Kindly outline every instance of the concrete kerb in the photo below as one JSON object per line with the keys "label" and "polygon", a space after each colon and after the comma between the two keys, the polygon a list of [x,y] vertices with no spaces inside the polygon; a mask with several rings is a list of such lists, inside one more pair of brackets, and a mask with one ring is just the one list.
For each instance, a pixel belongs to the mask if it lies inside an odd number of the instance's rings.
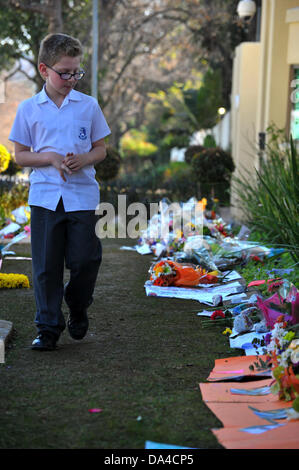
{"label": "concrete kerb", "polygon": [[5,361],[5,348],[13,330],[13,323],[9,321],[4,320],[0,320],[0,363],[4,363]]}
{"label": "concrete kerb", "polygon": [[[0,364],[5,362],[5,348],[9,340],[13,330],[13,323],[9,321],[0,319]],[[31,239],[30,235],[25,238],[17,243],[18,244],[26,243],[30,243]],[[5,245],[6,244],[10,243],[11,239],[1,239],[1,244]]]}

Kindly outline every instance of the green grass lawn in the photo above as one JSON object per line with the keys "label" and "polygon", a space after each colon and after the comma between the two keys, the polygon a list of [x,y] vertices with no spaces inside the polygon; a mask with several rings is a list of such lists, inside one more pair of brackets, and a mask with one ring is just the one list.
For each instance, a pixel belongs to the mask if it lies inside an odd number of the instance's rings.
{"label": "green grass lawn", "polygon": [[[122,245],[135,245],[135,240],[103,240],[103,260],[92,306],[89,310],[90,326],[87,336],[81,341],[71,340],[66,329],[60,339],[57,351],[49,352],[32,351],[29,347],[36,334],[34,323],[35,308],[30,260],[4,260],[2,272],[21,273],[29,275],[31,289],[2,290],[0,294],[0,318],[13,322],[14,332],[5,355],[5,363],[0,365],[1,382],[0,389],[0,449],[143,449],[146,440],[204,449],[221,449],[210,429],[223,426],[202,401],[198,383],[205,381],[213,367],[215,359],[243,354],[241,350],[230,349],[228,338],[222,334],[224,327],[201,328],[202,319],[195,314],[201,305],[195,301],[147,297],[144,288],[152,256],[141,256],[135,252],[119,250]],[[30,244],[13,245],[16,254],[30,256]],[[91,414],[90,408],[100,408],[103,412]]]}

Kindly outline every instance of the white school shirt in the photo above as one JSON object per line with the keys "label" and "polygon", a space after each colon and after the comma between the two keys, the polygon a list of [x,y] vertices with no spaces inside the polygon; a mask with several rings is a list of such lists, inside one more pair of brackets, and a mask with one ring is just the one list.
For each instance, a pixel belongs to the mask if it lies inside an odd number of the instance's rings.
{"label": "white school shirt", "polygon": [[[19,105],[9,138],[13,142],[17,142],[29,147],[35,152],[39,152],[42,159],[42,152],[53,151],[65,156],[68,152],[79,153],[85,153],[91,150],[93,142],[105,137],[111,133],[104,116],[95,98],[74,90],[66,96],[60,108],[50,99],[43,88],[38,94],[24,101]],[[58,170],[52,166],[34,167],[30,175],[29,205],[36,205],[54,211],[62,196],[65,211],[94,210],[99,203],[100,199],[99,185],[95,178],[95,170],[93,165],[85,166],[80,170],[69,175],[65,173],[66,183],[62,178]]]}

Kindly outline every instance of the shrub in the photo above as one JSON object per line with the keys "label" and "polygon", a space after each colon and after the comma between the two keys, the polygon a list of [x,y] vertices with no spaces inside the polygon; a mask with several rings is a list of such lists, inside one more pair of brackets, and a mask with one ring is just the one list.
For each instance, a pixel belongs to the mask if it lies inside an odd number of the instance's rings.
{"label": "shrub", "polygon": [[116,149],[110,146],[107,146],[107,154],[105,159],[101,162],[95,165],[96,174],[96,178],[99,183],[102,181],[107,181],[115,178],[118,174],[120,167],[121,163],[121,159],[120,155]]}
{"label": "shrub", "polygon": [[171,162],[166,168],[164,172],[163,181],[163,188],[168,192],[170,200],[177,201],[185,201],[190,198],[195,196],[196,189],[192,175],[192,169],[189,165],[184,162]]}
{"label": "shrub", "polygon": [[9,218],[11,211],[23,205],[28,205],[29,185],[27,184],[17,184],[12,186],[10,190],[2,190],[0,197],[0,204],[2,215]]}
{"label": "shrub", "polygon": [[251,228],[264,233],[266,242],[287,247],[291,253],[294,260],[299,261],[299,219],[298,215],[299,203],[299,193],[298,178],[299,158],[291,136],[289,143],[285,137],[283,143],[280,139],[281,135],[273,127],[268,129],[272,133],[269,137],[269,143],[266,147],[265,158],[260,158],[260,169],[256,173],[256,177],[244,169],[240,178],[233,177],[233,184],[244,214],[245,221]]}
{"label": "shrub", "polygon": [[162,151],[167,151],[169,154],[169,150],[170,150],[175,147],[181,148],[185,148],[188,144],[190,139],[189,135],[184,134],[184,133],[180,134],[176,131],[177,132],[168,132],[161,141],[160,146]]}
{"label": "shrub", "polygon": [[22,167],[18,165],[17,164],[14,158],[11,157],[9,161],[9,162],[8,166],[5,171],[2,172],[2,174],[11,177],[22,171]]}
{"label": "shrub", "polygon": [[195,145],[188,147],[185,152],[185,162],[189,164],[191,164],[192,159],[194,155],[200,153],[204,148],[203,146],[199,145]]}
{"label": "shrub", "polygon": [[191,165],[193,172],[193,176],[200,185],[200,189],[201,197],[216,197],[222,201],[227,202],[230,185],[231,175],[235,168],[231,155],[218,147],[213,148],[204,148],[197,153],[194,154],[191,161]]}
{"label": "shrub", "polygon": [[120,147],[121,155],[125,157],[137,157],[135,156],[144,157],[148,157],[156,153],[158,149],[155,145],[148,141],[146,132],[140,131],[137,129],[132,129],[126,133],[121,139],[120,143]]}
{"label": "shrub", "polygon": [[214,139],[213,135],[210,134],[206,136],[204,140],[204,144],[203,142],[204,147],[209,148],[214,148],[218,145],[216,145],[215,137]]}

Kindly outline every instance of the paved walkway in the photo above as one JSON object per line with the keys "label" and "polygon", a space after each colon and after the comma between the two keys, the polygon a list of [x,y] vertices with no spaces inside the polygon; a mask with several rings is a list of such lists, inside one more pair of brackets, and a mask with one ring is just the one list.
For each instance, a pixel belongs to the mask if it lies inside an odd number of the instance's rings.
{"label": "paved walkway", "polygon": [[[12,322],[0,319],[0,363],[5,361],[4,360],[5,348],[10,338],[10,336],[13,330],[13,326]],[[229,207],[222,207],[220,213],[220,215],[226,223],[231,223],[231,212]],[[18,244],[29,243],[32,241],[30,235],[23,239],[19,241]],[[2,244],[6,244],[10,242],[9,238],[1,241]],[[13,246],[12,249],[13,251]]]}

